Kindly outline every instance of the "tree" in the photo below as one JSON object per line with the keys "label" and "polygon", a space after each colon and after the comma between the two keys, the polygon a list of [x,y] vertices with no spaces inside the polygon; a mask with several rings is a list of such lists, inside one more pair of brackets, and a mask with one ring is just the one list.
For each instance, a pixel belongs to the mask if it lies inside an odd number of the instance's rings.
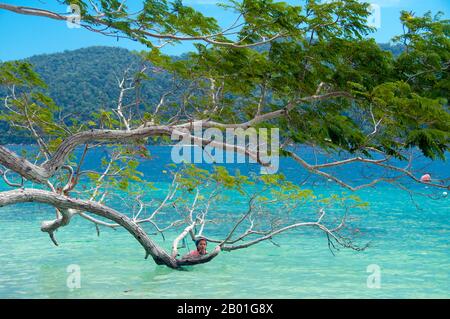
{"label": "tree", "polygon": [[[140,158],[150,157],[145,146],[150,136],[160,143],[168,136],[176,136],[201,147],[213,146],[249,156],[265,166],[260,148],[238,147],[227,142],[194,134],[195,127],[225,129],[280,128],[281,144],[272,153],[290,157],[311,174],[333,181],[344,188],[354,191],[387,182],[407,190],[410,186],[405,179],[439,189],[450,189],[444,181],[422,182],[411,164],[417,149],[430,158],[444,158],[449,146],[450,117],[448,112],[449,64],[450,58],[449,21],[436,16],[415,17],[404,12],[401,17],[405,33],[394,39],[408,48],[397,57],[383,50],[372,40],[364,37],[372,30],[365,22],[369,14],[368,5],[354,0],[326,2],[306,1],[303,7],[267,0],[230,1],[226,6],[237,13],[236,23],[222,30],[216,21],[177,1],[170,2],[159,0],[144,1],[137,15],[131,15],[124,1],[75,1],[81,12],[81,25],[87,29],[109,35],[134,39],[147,45],[150,51],[140,53],[143,59],[175,76],[175,90],[181,90],[179,101],[167,101],[170,91],[162,95],[158,105],[147,105],[138,99],[128,105],[123,105],[123,96],[149,78],[146,64],[132,77],[125,69],[123,78],[118,80],[119,92],[117,107],[95,113],[88,122],[69,122],[57,117],[59,107],[43,92],[45,85],[29,64],[21,62],[6,62],[1,65],[0,84],[10,89],[3,101],[6,109],[1,118],[34,138],[38,146],[38,153],[19,155],[0,145],[0,161],[4,182],[14,189],[0,193],[0,207],[25,202],[46,203],[56,208],[56,219],[44,222],[41,228],[57,244],[54,231],[68,224],[73,216],[80,216],[102,227],[123,227],[132,234],[156,263],[175,268],[211,261],[223,250],[238,250],[269,239],[280,233],[302,227],[314,227],[325,233],[331,250],[340,246],[360,250],[366,247],[354,245],[348,223],[348,210],[366,206],[355,195],[323,198],[301,186],[293,184],[280,175],[244,176],[239,173],[231,174],[220,166],[209,172],[188,164],[173,170],[173,183],[164,199],[144,202],[147,185],[138,168]],[[379,175],[356,186],[341,178],[329,170],[357,162],[379,168]],[[203,236],[216,245],[211,253],[198,259],[177,259],[179,243],[188,235],[193,239]],[[214,206],[229,190],[242,197],[248,204],[239,216],[224,215]],[[138,202],[132,217],[120,212],[109,205],[114,188],[126,192]],[[161,54],[161,46],[183,41],[196,41],[196,50],[180,61]],[[180,230],[169,252],[157,245],[141,226],[149,222],[159,235],[170,229]],[[87,171],[82,168],[87,153],[103,144],[109,145],[110,153],[102,160],[103,171]],[[65,21],[73,18],[47,10],[0,3],[0,9]],[[305,146],[328,153],[330,161],[311,164],[303,157],[301,151]],[[162,211],[171,211],[173,219],[162,227],[157,221]],[[343,205],[345,213],[326,220],[335,205]],[[205,236],[205,229],[215,228],[220,237]],[[22,182],[10,181],[11,171],[18,175]],[[83,148],[79,159],[73,155],[77,148]],[[399,160],[409,160],[405,168]],[[86,179],[91,187],[83,190]],[[254,185],[251,194],[245,186]],[[29,188],[30,182],[42,186]]]}

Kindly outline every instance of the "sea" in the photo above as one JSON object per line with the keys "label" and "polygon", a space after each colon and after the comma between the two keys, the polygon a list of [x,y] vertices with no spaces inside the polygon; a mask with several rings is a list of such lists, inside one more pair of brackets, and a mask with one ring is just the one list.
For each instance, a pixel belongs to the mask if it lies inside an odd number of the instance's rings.
{"label": "sea", "polygon": [[[74,217],[69,225],[58,230],[56,236],[60,246],[54,245],[47,234],[40,231],[40,222],[53,218],[55,209],[43,204],[21,204],[0,208],[0,298],[149,298],[154,299],[181,298],[185,299],[258,298],[450,298],[450,198],[444,189],[433,189],[423,184],[418,184],[407,178],[402,181],[409,191],[387,183],[380,183],[375,186],[351,192],[322,177],[310,176],[301,166],[289,159],[280,159],[280,171],[288,179],[325,196],[336,194],[353,194],[369,205],[354,213],[358,234],[357,243],[370,244],[364,251],[357,251],[343,248],[338,251],[330,250],[326,237],[321,231],[310,229],[287,232],[246,249],[220,253],[212,262],[178,270],[156,265],[151,258],[144,259],[144,250],[126,230],[101,227],[99,236],[93,224],[79,217]],[[145,196],[163,199],[171,182],[167,172],[171,159],[171,146],[149,146],[152,159],[142,161],[140,167],[146,180],[154,183]],[[360,164],[350,164],[334,169],[336,175],[355,186],[378,175],[380,167],[368,168]],[[413,164],[417,174],[426,173],[437,179],[447,178],[450,171],[449,164],[440,160],[432,161],[419,156]],[[216,204],[217,209],[239,214],[245,204],[232,197]],[[87,158],[86,167],[93,170],[100,165],[100,159],[108,153],[108,149],[98,149]],[[231,171],[238,169],[245,174],[251,172],[258,174],[260,170],[258,164],[223,164]],[[177,232],[168,232],[163,239],[159,234],[149,236],[162,245],[169,247]],[[305,148],[305,159],[327,159]],[[184,253],[194,248],[194,244],[188,240],[180,251]],[[0,190],[8,190],[8,186],[1,181]],[[123,213],[130,214],[125,207]],[[218,234],[206,233],[212,237]]]}

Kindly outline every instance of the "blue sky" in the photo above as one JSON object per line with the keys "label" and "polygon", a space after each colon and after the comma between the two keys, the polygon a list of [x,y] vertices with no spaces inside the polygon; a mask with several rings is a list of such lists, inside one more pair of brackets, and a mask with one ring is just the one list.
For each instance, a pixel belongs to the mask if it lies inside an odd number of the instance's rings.
{"label": "blue sky", "polygon": [[[42,17],[26,16],[0,10],[0,61],[5,61],[23,58],[38,54],[58,52],[96,45],[119,46],[134,50],[143,50],[147,47],[130,40],[112,38],[88,31],[82,28],[68,28],[65,22],[57,21]],[[400,34],[402,30],[399,21],[399,14],[401,10],[406,10],[421,14],[429,10],[434,13],[441,11],[445,13],[445,17],[449,18],[450,0],[368,0],[366,1],[377,5],[380,11],[381,24],[377,31],[371,35],[379,42],[388,42],[395,35]],[[192,5],[206,15],[215,17],[223,26],[230,24],[234,17],[231,12],[223,12],[215,6],[216,0],[184,0],[184,3]],[[50,9],[62,13],[66,12],[66,7],[58,5],[56,1],[46,0],[25,1],[13,0],[0,0],[4,3]],[[177,55],[193,48],[190,44],[167,46],[164,49],[166,53]],[[290,4],[301,4],[305,1],[299,0],[287,0]]]}

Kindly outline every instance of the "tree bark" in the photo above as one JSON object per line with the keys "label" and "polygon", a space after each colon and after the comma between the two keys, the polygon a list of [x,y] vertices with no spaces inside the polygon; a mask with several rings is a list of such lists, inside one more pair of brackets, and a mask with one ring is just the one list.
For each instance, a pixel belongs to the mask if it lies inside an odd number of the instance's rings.
{"label": "tree bark", "polygon": [[[19,203],[30,202],[36,202],[51,205],[61,210],[66,210],[73,209],[81,211],[86,211],[111,220],[123,227],[131,234],[132,234],[145,250],[147,255],[152,256],[153,260],[159,265],[165,265],[172,268],[180,268],[176,259],[171,257],[168,253],[159,247],[153,242],[139,225],[126,216],[111,208],[92,201],[83,200],[71,198],[66,196],[43,190],[33,189],[16,189],[18,190],[4,191],[0,197],[0,207]],[[57,224],[43,224],[44,229],[53,229]],[[58,225],[63,220],[56,222]]]}

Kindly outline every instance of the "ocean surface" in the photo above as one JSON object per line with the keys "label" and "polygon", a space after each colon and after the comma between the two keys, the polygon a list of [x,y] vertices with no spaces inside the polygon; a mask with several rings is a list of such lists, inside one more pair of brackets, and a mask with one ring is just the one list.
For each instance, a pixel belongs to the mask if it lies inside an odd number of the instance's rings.
{"label": "ocean surface", "polygon": [[[370,246],[362,252],[342,249],[333,255],[328,248],[326,237],[318,231],[294,231],[274,238],[275,245],[270,242],[264,242],[244,250],[222,253],[211,262],[179,271],[156,265],[151,259],[145,261],[143,248],[125,231],[102,228],[99,237],[92,223],[75,217],[70,224],[55,233],[60,245],[54,246],[47,234],[40,231],[40,222],[53,218],[54,211],[50,207],[40,204],[24,204],[0,208],[0,298],[450,298],[450,196],[445,196],[442,191],[431,190],[422,185],[410,185],[415,192],[434,193],[434,198],[411,194],[387,184],[380,184],[376,187],[362,190],[355,193],[370,204],[369,208],[357,212],[360,242],[370,242]],[[156,183],[152,194],[162,196],[171,182],[163,172],[170,161],[170,147],[149,147],[155,159],[142,163],[146,178]],[[281,160],[281,171],[291,180],[304,182],[304,188],[313,187],[315,192],[331,194],[343,191],[332,183],[313,177],[305,180],[306,173],[293,161]],[[418,159],[417,169],[431,173],[433,177],[448,177],[449,164]],[[362,181],[369,174],[375,174],[376,170],[362,172],[356,165],[349,165],[338,173],[355,183]],[[228,164],[231,169],[239,168],[242,172],[259,171],[255,164]],[[102,155],[100,151],[87,159],[94,168]],[[79,285],[73,282],[73,269],[78,271]],[[376,286],[372,281],[374,274],[378,278]],[[229,210],[232,199],[224,204]],[[8,189],[4,184],[0,184],[0,190]],[[188,248],[193,249],[194,245],[188,243]]]}

